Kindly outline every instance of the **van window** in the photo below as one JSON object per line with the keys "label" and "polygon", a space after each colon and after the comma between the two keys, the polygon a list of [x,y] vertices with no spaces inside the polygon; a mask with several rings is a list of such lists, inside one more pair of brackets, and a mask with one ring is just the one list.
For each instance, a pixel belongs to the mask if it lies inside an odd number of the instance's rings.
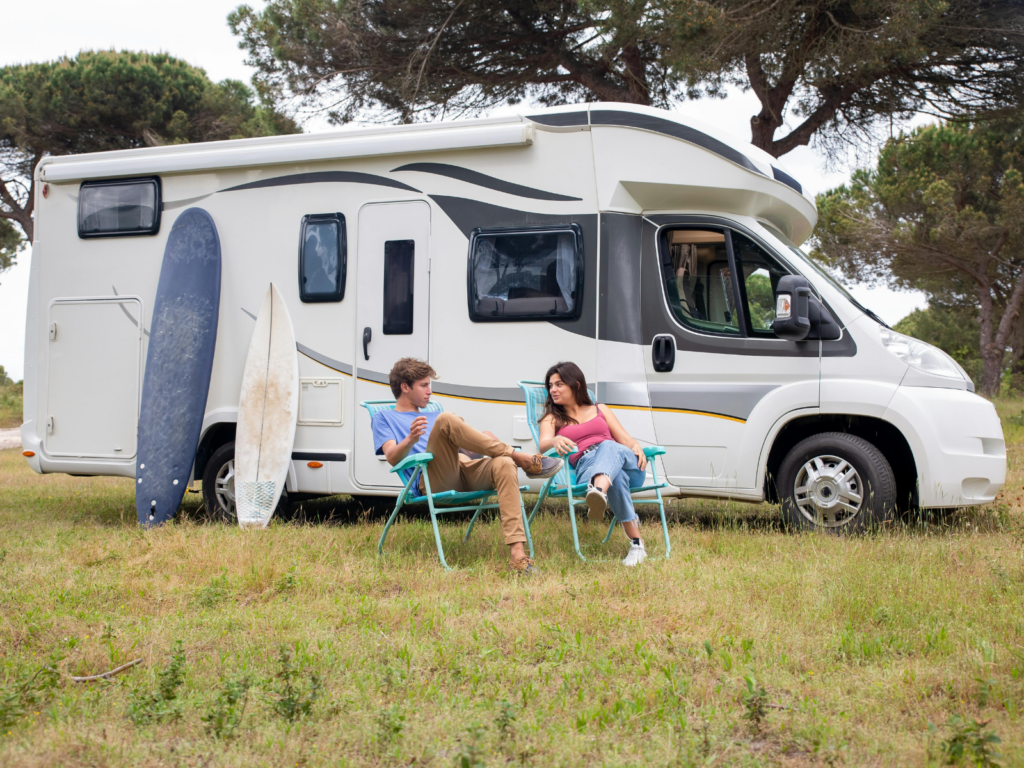
{"label": "van window", "polygon": [[468,286],[469,313],[472,321],[508,321],[537,319],[578,318],[581,308],[583,284],[583,253],[582,230],[575,224],[565,228],[517,230],[476,230],[471,237]]}
{"label": "van window", "polygon": [[338,302],[344,298],[347,267],[345,217],[339,213],[305,215],[302,220],[299,261],[300,300],[305,303]]}
{"label": "van window", "polygon": [[78,211],[78,234],[80,238],[152,235],[159,233],[161,201],[159,178],[142,178],[83,182],[80,188]]}
{"label": "van window", "polygon": [[680,323],[700,331],[733,335],[740,335],[725,234],[722,230],[701,229],[697,230],[673,230],[667,234],[667,252],[662,255],[663,280],[670,309]]}
{"label": "van window", "polygon": [[774,295],[780,278],[789,273],[761,247],[745,236],[736,232],[731,232],[735,260],[739,273],[743,276],[741,287],[747,308],[751,335],[759,336],[776,337],[771,327],[775,317],[775,304]]}
{"label": "van window", "polygon": [[384,276],[383,330],[384,335],[408,335],[413,333],[415,240],[385,241]]}

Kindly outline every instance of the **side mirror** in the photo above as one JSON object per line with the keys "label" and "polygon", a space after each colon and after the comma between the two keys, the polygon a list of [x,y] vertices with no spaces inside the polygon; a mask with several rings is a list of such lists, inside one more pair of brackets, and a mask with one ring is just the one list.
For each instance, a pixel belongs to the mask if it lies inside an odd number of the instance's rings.
{"label": "side mirror", "polygon": [[801,276],[787,275],[780,278],[776,292],[776,315],[771,328],[779,338],[795,341],[805,340],[811,329],[809,314],[809,301],[811,293],[807,280]]}

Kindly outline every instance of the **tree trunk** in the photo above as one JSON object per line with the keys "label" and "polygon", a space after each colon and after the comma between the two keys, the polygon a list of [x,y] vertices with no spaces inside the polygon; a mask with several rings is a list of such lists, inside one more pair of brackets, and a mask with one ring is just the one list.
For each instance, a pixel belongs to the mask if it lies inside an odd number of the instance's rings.
{"label": "tree trunk", "polygon": [[979,299],[979,318],[980,348],[983,364],[983,370],[981,388],[981,393],[989,398],[994,397],[998,390],[1003,354],[1003,350],[999,349],[994,342],[992,330],[994,308],[990,288],[987,283],[979,283],[978,289]]}

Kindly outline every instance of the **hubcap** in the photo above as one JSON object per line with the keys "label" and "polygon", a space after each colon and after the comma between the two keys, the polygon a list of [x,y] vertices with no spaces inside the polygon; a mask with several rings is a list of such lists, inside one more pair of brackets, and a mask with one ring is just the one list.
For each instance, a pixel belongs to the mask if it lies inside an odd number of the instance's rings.
{"label": "hubcap", "polygon": [[221,467],[217,475],[215,483],[215,495],[217,502],[224,511],[231,517],[237,517],[235,498],[235,480],[234,461],[232,459]]}
{"label": "hubcap", "polygon": [[798,472],[795,483],[794,496],[797,506],[804,518],[815,525],[830,528],[842,527],[853,521],[861,511],[863,500],[863,484],[857,471],[847,460],[834,456],[818,456],[807,461]]}

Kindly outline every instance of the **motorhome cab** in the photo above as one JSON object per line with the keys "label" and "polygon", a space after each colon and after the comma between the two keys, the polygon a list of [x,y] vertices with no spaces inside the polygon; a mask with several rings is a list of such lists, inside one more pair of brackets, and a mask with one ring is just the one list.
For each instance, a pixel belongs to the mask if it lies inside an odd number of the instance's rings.
{"label": "motorhome cab", "polygon": [[390,397],[386,373],[403,355],[427,359],[440,375],[434,389],[443,406],[512,444],[533,449],[518,380],[539,379],[556,360],[575,360],[634,437],[667,448],[662,467],[675,495],[782,501],[794,524],[847,530],[876,522],[897,508],[989,503],[1006,479],[1003,433],[993,407],[947,354],[889,330],[798,250],[817,220],[813,200],[775,158],[718,131],[664,110],[598,103],[551,109],[510,117],[154,148],[44,159],[37,169],[36,231],[28,313],[23,443],[35,471],[134,477],[139,403],[153,303],[166,239],[177,215],[193,205],[209,211],[218,228],[223,256],[220,314],[213,373],[194,472],[210,505],[229,515],[233,506],[232,451],[241,376],[256,313],[271,281],[287,300],[295,331],[302,384],[289,493],[394,495],[398,482],[372,448],[369,418],[360,401]]}

